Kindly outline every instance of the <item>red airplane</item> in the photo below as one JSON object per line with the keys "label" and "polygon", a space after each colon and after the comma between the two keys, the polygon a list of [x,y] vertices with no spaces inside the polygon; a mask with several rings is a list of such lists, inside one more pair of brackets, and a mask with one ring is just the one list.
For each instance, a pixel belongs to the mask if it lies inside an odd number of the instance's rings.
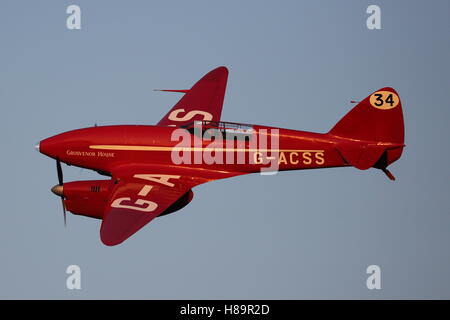
{"label": "red airplane", "polygon": [[[207,74],[188,90],[162,90],[182,93],[183,97],[178,102],[156,125],[132,125],[98,126],[65,132],[43,140],[36,146],[38,151],[56,160],[59,184],[53,187],[51,191],[62,198],[64,217],[66,222],[66,210],[78,215],[102,219],[100,234],[103,243],[110,246],[120,244],[156,217],[172,213],[186,206],[193,198],[192,188],[206,182],[249,173],[351,166],[364,170],[372,167],[380,169],[393,181],[394,177],[386,167],[400,158],[404,146],[404,127],[401,101],[394,88],[386,87],[372,93],[354,107],[327,133],[316,133],[263,126],[220,121],[228,74],[227,67],[218,67]],[[102,175],[109,176],[109,180],[77,181],[64,183],[61,162],[71,165],[94,170]]]}

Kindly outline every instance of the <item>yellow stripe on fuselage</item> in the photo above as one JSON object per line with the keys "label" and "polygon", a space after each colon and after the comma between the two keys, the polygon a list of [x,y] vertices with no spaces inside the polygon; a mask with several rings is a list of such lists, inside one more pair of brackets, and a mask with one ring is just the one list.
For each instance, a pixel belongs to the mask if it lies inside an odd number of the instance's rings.
{"label": "yellow stripe on fuselage", "polygon": [[234,148],[221,148],[185,147],[176,147],[154,146],[144,146],[122,145],[92,145],[88,148],[92,149],[103,150],[109,150],[132,151],[195,151],[212,151],[235,152],[324,152],[324,150],[316,150],[294,149],[262,149],[242,148],[238,149]]}

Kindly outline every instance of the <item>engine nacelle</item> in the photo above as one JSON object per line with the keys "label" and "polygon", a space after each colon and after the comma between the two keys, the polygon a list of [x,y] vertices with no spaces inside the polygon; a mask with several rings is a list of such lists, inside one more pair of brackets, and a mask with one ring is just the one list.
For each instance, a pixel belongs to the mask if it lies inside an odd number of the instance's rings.
{"label": "engine nacelle", "polygon": [[[111,189],[114,185],[111,180],[92,180],[88,181],[79,181],[64,183],[62,190],[62,194],[64,198],[64,204],[67,210],[74,214],[100,219],[102,219]],[[191,189],[182,196],[158,216],[163,216],[172,213],[181,209],[191,202],[193,198],[193,193]]]}
{"label": "engine nacelle", "polygon": [[91,180],[89,181],[79,181],[64,183],[63,188],[64,203],[67,210],[74,214],[86,216],[94,218],[102,219],[104,210],[108,199],[110,189],[112,186],[112,180]]}

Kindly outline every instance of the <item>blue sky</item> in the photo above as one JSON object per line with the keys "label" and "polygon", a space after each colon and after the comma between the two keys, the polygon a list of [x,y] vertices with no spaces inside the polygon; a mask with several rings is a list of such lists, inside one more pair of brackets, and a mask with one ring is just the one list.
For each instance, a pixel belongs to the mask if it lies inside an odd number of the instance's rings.
{"label": "blue sky", "polygon": [[[450,238],[448,147],[450,44],[448,38],[450,4],[446,1],[188,1],[1,1],[0,6],[0,91],[2,151],[0,161],[2,169],[0,231],[0,298],[88,298],[208,298],[298,299],[303,298],[449,298]],[[155,124],[179,98],[176,94],[153,92],[155,88],[186,89],[211,69],[221,65],[228,66],[230,73],[222,120],[260,124],[326,133],[352,106],[348,101],[361,99],[381,87],[393,86],[403,101],[407,146],[401,159],[391,167],[398,180],[392,183],[378,170],[361,171],[351,168],[288,172],[271,176],[249,175],[205,184],[194,189],[194,201],[181,211],[153,222],[121,246],[108,249],[99,240],[99,221],[71,215],[64,229],[60,202],[49,190],[57,181],[54,161],[34,151],[35,142],[60,132],[96,124]],[[82,290],[66,290],[66,266],[77,263],[82,269]],[[67,30],[65,8],[72,4],[81,6],[82,30]],[[382,271],[382,290],[366,289],[366,266],[378,264]],[[379,4],[382,14],[382,30],[367,30],[367,5]],[[98,174],[64,165],[65,180],[97,179]]]}

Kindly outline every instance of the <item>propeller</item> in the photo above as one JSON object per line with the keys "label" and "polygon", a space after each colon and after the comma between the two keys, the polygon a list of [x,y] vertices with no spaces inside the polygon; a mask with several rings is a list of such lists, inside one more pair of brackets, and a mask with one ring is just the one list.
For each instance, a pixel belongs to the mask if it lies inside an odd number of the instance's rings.
{"label": "propeller", "polygon": [[58,185],[57,185],[52,188],[52,192],[59,196],[60,196],[62,204],[63,210],[64,224],[66,227],[66,210],[64,202],[63,189],[63,174],[60,160],[56,158],[56,162],[58,181]]}
{"label": "propeller", "polygon": [[59,159],[56,160],[57,169],[58,181],[60,186],[64,185],[63,184],[63,174],[61,164]]}

